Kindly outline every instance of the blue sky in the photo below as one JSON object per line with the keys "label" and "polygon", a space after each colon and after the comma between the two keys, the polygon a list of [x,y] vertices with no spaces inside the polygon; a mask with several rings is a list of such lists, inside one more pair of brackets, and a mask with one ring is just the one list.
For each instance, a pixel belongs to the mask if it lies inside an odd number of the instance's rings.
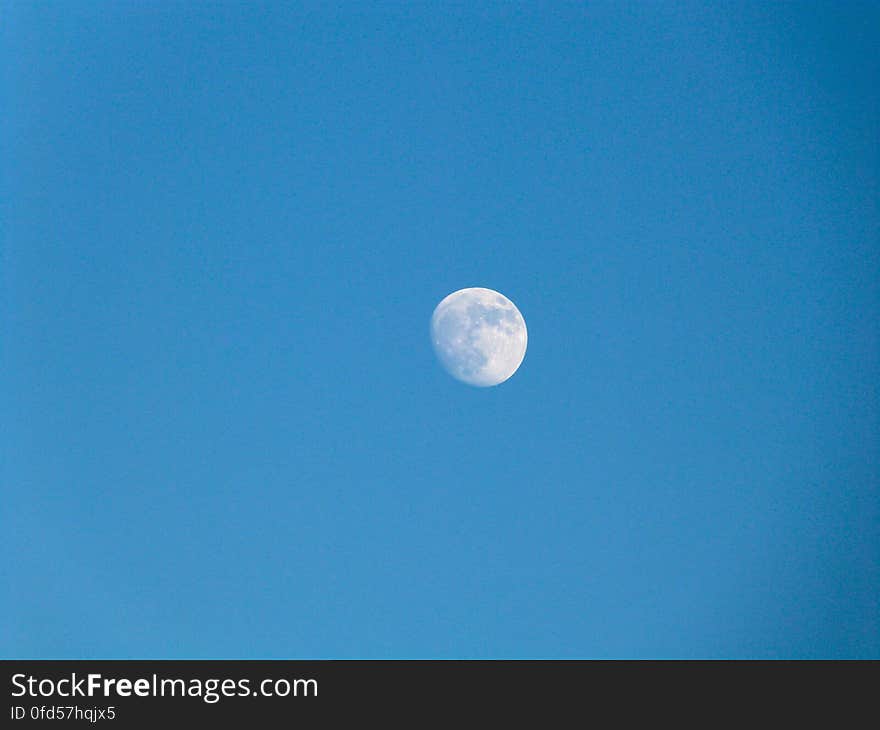
{"label": "blue sky", "polygon": [[[297,4],[13,2],[0,9],[0,219],[2,283],[0,651],[6,657],[880,657],[880,307],[880,7],[877,3]],[[495,288],[514,300],[529,325],[529,349],[518,373],[498,388],[476,389],[457,383],[438,366],[427,335],[431,310],[446,294],[469,285]]]}

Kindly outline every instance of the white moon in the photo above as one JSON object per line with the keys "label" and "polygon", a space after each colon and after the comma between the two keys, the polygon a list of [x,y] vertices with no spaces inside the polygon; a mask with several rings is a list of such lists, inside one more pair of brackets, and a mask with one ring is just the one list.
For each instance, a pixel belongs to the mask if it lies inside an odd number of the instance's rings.
{"label": "white moon", "polygon": [[484,288],[465,288],[448,295],[436,306],[431,319],[431,338],[436,353],[444,368],[455,378],[470,385],[481,387],[498,385],[512,376],[519,367],[525,355],[527,344],[527,331],[525,322],[516,305],[499,292]]}

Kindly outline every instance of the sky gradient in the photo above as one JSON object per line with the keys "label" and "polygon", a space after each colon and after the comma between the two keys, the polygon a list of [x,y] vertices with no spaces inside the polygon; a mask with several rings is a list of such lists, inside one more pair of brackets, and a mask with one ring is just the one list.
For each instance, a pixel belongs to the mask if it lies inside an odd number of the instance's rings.
{"label": "sky gradient", "polygon": [[[0,654],[17,658],[880,657],[880,3],[379,4],[10,2],[0,8],[0,265],[2,289],[0,479]],[[519,372],[497,388],[470,388],[448,377],[432,353],[428,328],[432,310],[450,291],[473,286],[495,288],[516,303],[529,327],[529,348]]]}

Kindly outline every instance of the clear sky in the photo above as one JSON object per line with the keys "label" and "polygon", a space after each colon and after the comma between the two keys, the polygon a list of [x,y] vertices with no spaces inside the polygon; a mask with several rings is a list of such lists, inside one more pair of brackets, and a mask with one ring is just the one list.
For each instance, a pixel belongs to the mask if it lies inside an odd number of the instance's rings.
{"label": "clear sky", "polygon": [[[0,652],[6,657],[880,657],[880,3],[826,3],[328,3],[20,2],[0,8],[0,264],[2,268],[0,476]],[[529,327],[529,348],[519,372],[497,388],[477,389],[454,381],[437,363],[427,334],[432,310],[445,295],[471,285],[498,289],[517,304]]]}

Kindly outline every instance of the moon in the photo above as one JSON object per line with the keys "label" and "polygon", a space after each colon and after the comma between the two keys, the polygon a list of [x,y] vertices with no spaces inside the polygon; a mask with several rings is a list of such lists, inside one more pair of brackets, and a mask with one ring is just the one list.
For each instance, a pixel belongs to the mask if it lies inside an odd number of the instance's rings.
{"label": "moon", "polygon": [[500,293],[491,289],[475,287],[458,290],[445,297],[434,309],[430,326],[432,343],[437,356],[446,371],[455,378],[469,385],[480,387],[495,386],[509,379],[518,369],[524,358],[527,345],[527,328],[523,317],[513,302]]}

